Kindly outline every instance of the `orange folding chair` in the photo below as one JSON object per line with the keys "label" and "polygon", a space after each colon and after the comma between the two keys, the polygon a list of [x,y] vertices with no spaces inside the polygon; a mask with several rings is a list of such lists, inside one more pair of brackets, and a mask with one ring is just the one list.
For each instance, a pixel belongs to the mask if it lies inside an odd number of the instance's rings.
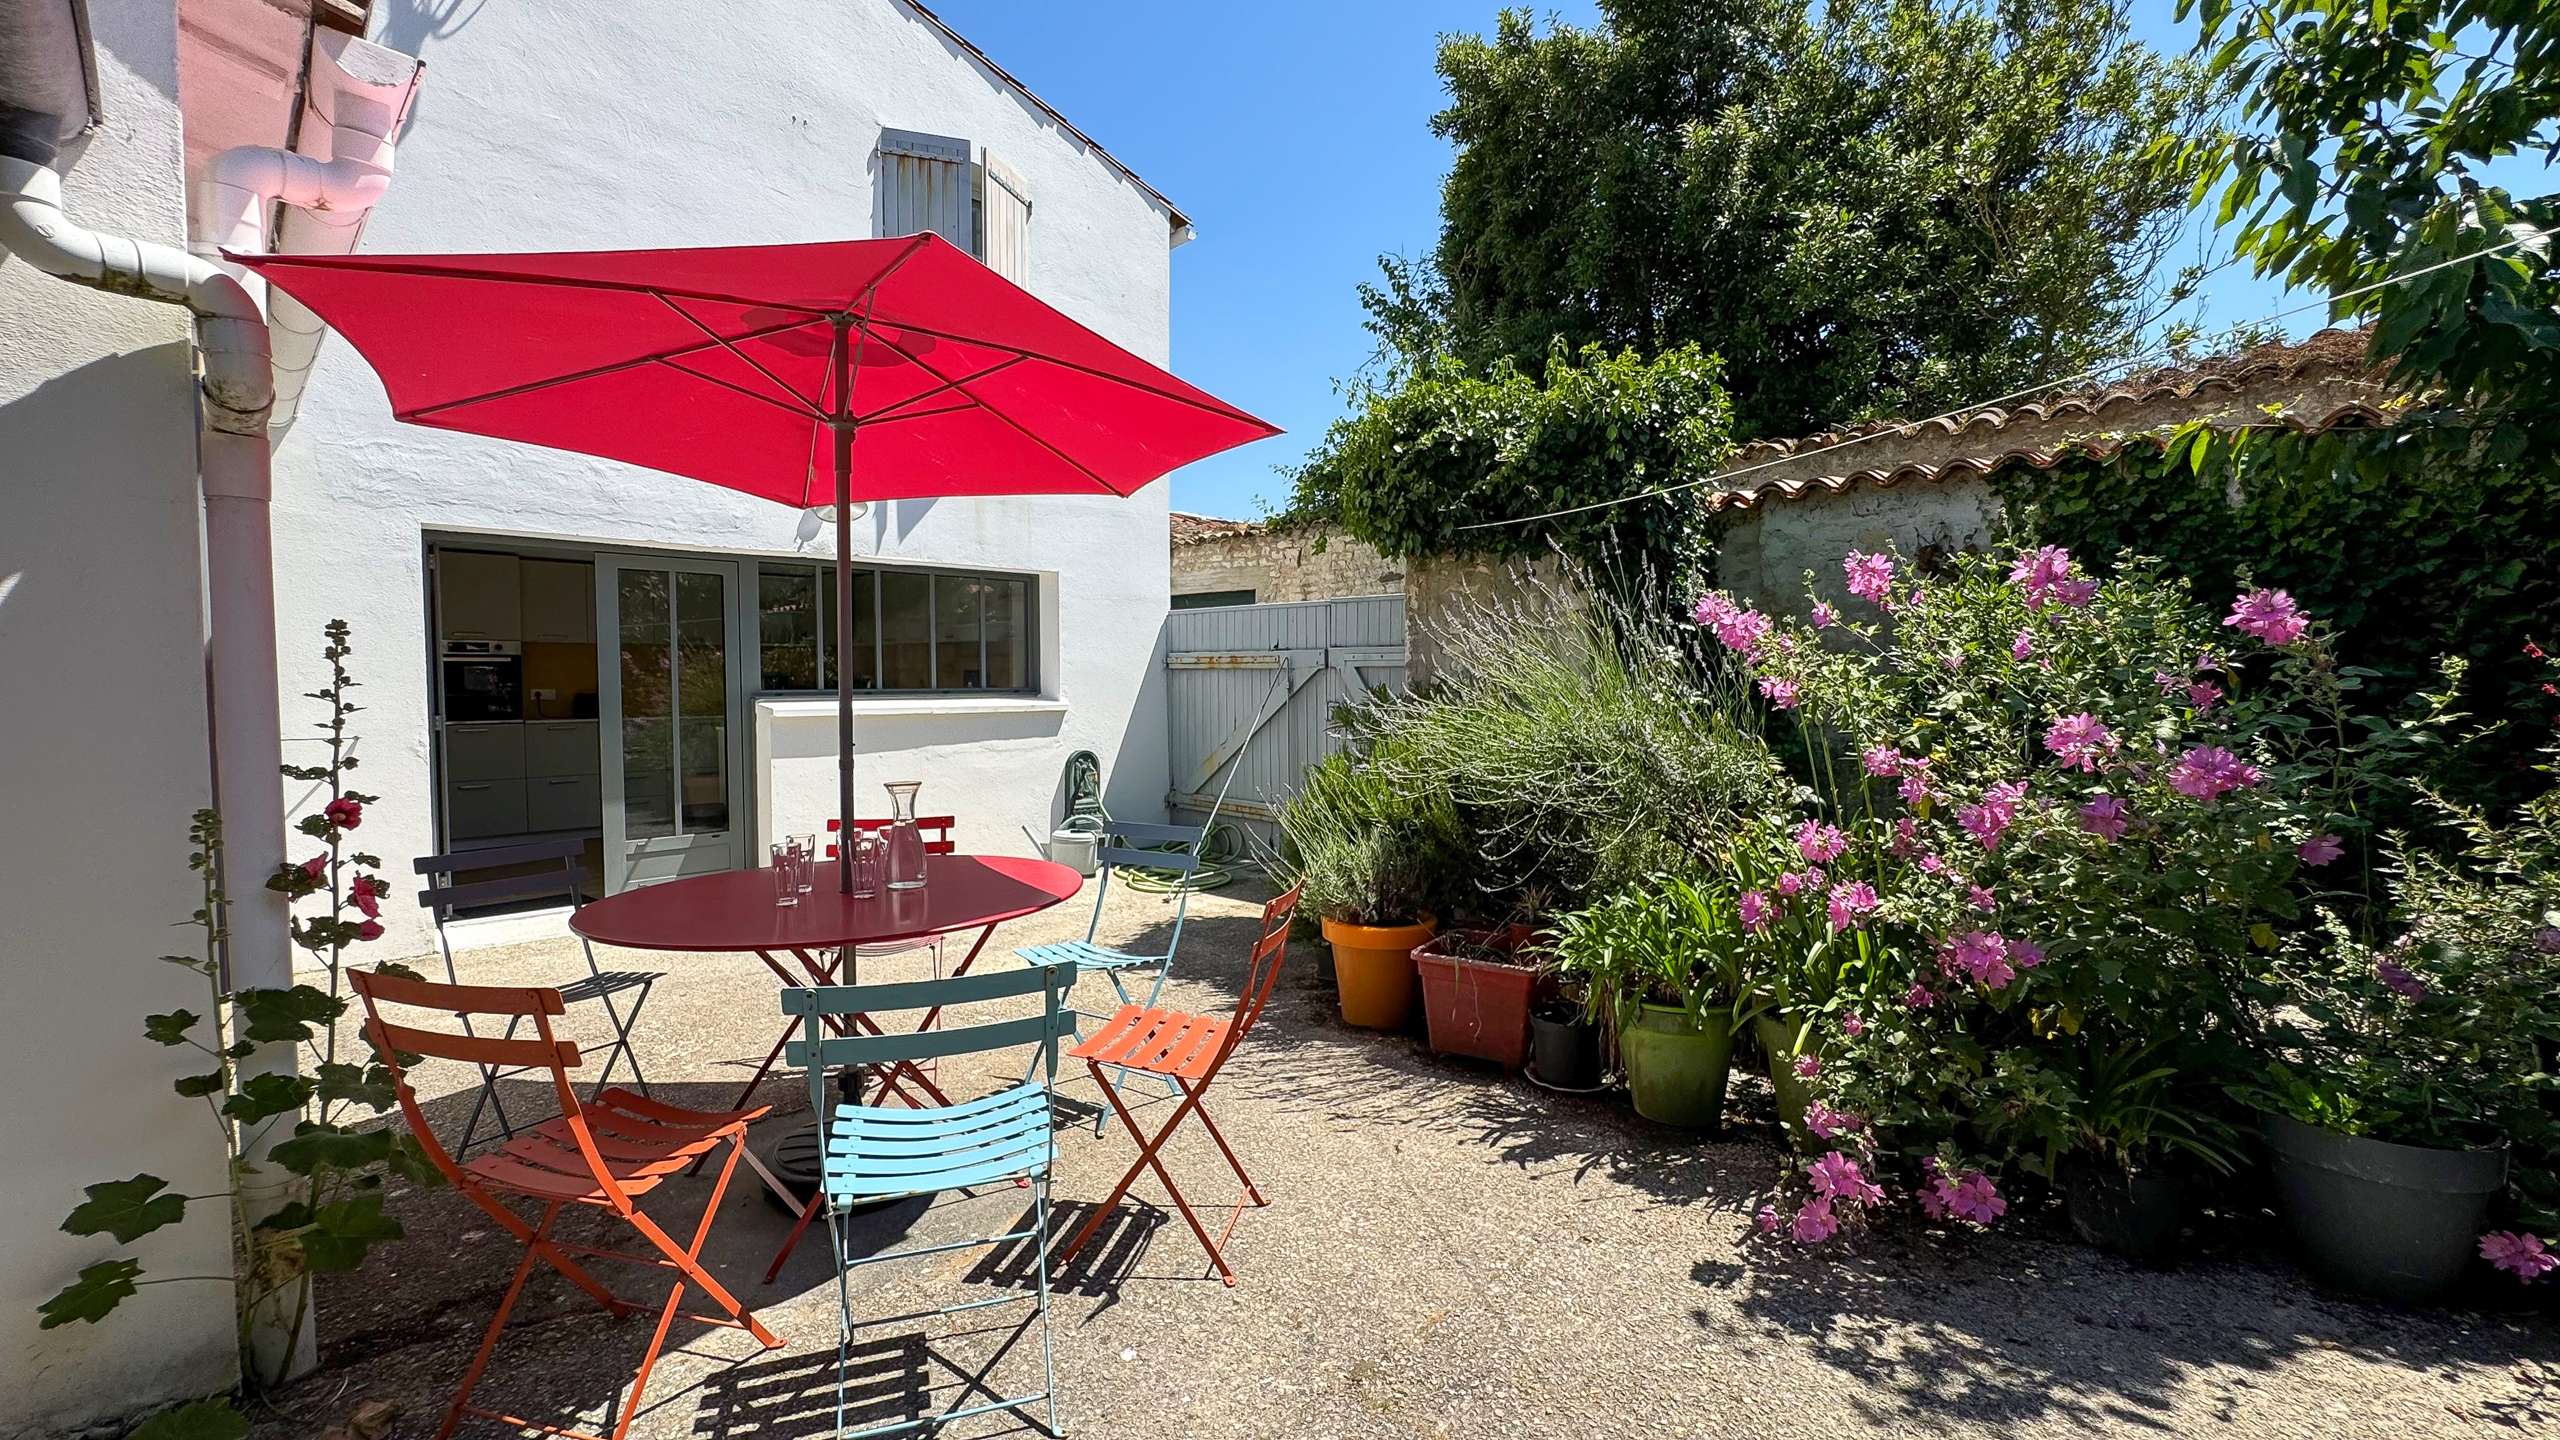
{"label": "orange folding chair", "polygon": [[[366,1007],[366,1036],[392,1074],[402,1112],[425,1154],[454,1187],[526,1248],[436,1435],[444,1440],[469,1416],[576,1440],[606,1438],[468,1404],[535,1265],[543,1262],[619,1319],[649,1308],[609,1292],[575,1257],[609,1259],[677,1272],[608,1440],[622,1440],[638,1412],[641,1395],[688,1289],[700,1290],[720,1313],[686,1315],[700,1323],[746,1330],[768,1350],[783,1343],[702,1267],[700,1256],[723,1195],[745,1148],[746,1125],[767,1110],[699,1111],[658,1102],[617,1087],[580,1102],[567,1071],[583,1063],[576,1043],[554,1037],[550,1019],[565,1013],[562,995],[555,989],[457,985],[351,969],[347,977]],[[497,1150],[460,1163],[441,1145],[422,1111],[402,1062],[407,1056],[457,1060],[481,1067],[549,1071],[561,1109],[557,1118],[514,1134]],[[634,1203],[669,1178],[723,1147],[728,1153],[689,1242],[679,1242]],[[629,1222],[656,1254],[610,1250],[559,1239],[553,1229],[564,1209],[573,1205],[611,1211]],[[475,1016],[530,1023],[534,1038],[499,1038],[391,1023],[381,1012],[385,1004],[441,1013],[468,1022]],[[538,1219],[526,1220],[508,1201],[526,1200],[539,1207]]]}
{"label": "orange folding chair", "polygon": [[[1152,1170],[1202,1245],[1226,1285],[1235,1286],[1238,1278],[1222,1253],[1244,1209],[1268,1204],[1202,1104],[1206,1091],[1264,1010],[1286,954],[1288,931],[1301,892],[1296,887],[1266,904],[1236,1007],[1229,1017],[1212,1017],[1126,1003],[1069,1056],[1086,1062],[1098,1086],[1139,1145],[1139,1156],[1056,1258],[1062,1266],[1086,1245],[1144,1170]],[[1214,1241],[1159,1159],[1163,1146],[1185,1119],[1195,1115],[1236,1174],[1243,1190]],[[1148,1138],[1105,1069],[1148,1073],[1168,1081],[1182,1097],[1170,1118]]]}

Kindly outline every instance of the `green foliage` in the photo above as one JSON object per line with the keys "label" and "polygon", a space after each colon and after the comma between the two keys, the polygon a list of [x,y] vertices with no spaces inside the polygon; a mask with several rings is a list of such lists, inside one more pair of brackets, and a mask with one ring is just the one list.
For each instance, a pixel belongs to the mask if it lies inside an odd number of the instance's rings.
{"label": "green foliage", "polygon": [[137,1293],[136,1281],[142,1272],[139,1262],[126,1258],[97,1262],[82,1269],[75,1280],[39,1306],[39,1329],[53,1329],[75,1321],[93,1323],[103,1320],[121,1302]]}
{"label": "green foliage", "polygon": [[1643,1002],[1681,1007],[1694,1018],[1710,1009],[1722,1009],[1736,1025],[1749,1018],[1756,997],[1742,966],[1744,943],[1731,887],[1683,876],[1657,876],[1635,881],[1585,908],[1557,916],[1551,935],[1561,972],[1587,984],[1595,1002],[1615,1001],[1622,1010]]}
{"label": "green foliage", "polygon": [[2048,471],[2002,471],[1992,484],[2025,532],[2091,558],[2131,553],[2160,557],[2204,594],[2231,594],[2246,582],[2281,588],[2336,627],[2341,648],[2377,673],[2351,707],[2365,716],[2386,714],[2431,683],[2443,654],[2468,660],[2467,691],[2484,711],[2523,722],[2469,744],[2443,780],[2469,801],[2503,806],[2536,791],[2530,764],[2555,709],[2538,690],[2545,678],[2523,650],[2527,640],[2550,637],[2560,610],[2560,411],[2538,420],[2518,416],[2479,426],[2424,416],[2384,429],[2303,435],[2280,429],[2210,431],[2190,425],[2160,441],[2136,440],[2108,459],[2075,452]]}
{"label": "green foliage", "polygon": [[1546,580],[1525,565],[1511,570],[1514,594],[1466,601],[1422,622],[1436,655],[1431,685],[1412,693],[1382,693],[1344,708],[1337,723],[1365,744],[1372,764],[1409,792],[1446,789],[1468,834],[1464,878],[1483,907],[1500,898],[1541,891],[1575,904],[1662,870],[1705,861],[1746,817],[1783,799],[1783,787],[1766,749],[1742,725],[1747,711],[1715,666],[1697,654],[1694,630],[1672,627],[1649,598],[1618,598],[1577,572]]}
{"label": "green foliage", "polygon": [[2141,157],[2155,138],[2199,135],[2215,98],[2195,68],[2128,41],[2124,0],[2014,0],[2000,4],[1909,0],[1604,0],[1599,27],[1539,26],[1528,10],[1504,11],[1493,35],[1446,38],[1437,63],[1451,98],[1433,126],[1458,152],[1442,197],[1443,235],[1427,267],[1389,267],[1386,289],[1365,296],[1397,369],[1443,349],[1481,373],[1502,357],[1533,364],[1553,342],[1657,354],[1691,343],[1723,358],[1741,436],[1792,435],[1869,416],[1921,414],[2122,354],[2162,298],[2157,273],[2180,228],[2187,178]]}
{"label": "green foliage", "polygon": [[1459,863],[1457,816],[1444,789],[1400,787],[1383,769],[1350,754],[1335,754],[1306,772],[1301,790],[1282,811],[1283,865],[1304,887],[1303,901],[1317,914],[1343,923],[1390,926],[1410,924],[1435,916],[1450,897]]}
{"label": "green foliage", "polygon": [[134,1430],[127,1440],[245,1440],[250,1432],[249,1422],[225,1399],[198,1400],[163,1412]]}
{"label": "green foliage", "polygon": [[85,1186],[86,1201],[72,1211],[59,1228],[73,1235],[111,1234],[118,1242],[129,1244],[144,1235],[183,1219],[187,1197],[167,1191],[167,1182],[150,1174],[139,1174],[129,1180]]}
{"label": "green foliage", "polygon": [[1332,523],[1390,555],[1406,558],[1468,551],[1517,554],[1552,542],[1588,560],[1625,553],[1660,562],[1693,556],[1704,540],[1696,507],[1670,498],[1592,512],[1531,530],[1515,527],[1469,533],[1463,527],[1618,497],[1631,491],[1704,479],[1729,456],[1728,410],[1717,361],[1688,345],[1646,361],[1631,350],[1610,355],[1595,345],[1571,355],[1558,346],[1535,376],[1504,357],[1480,373],[1445,355],[1422,362],[1395,387],[1355,387],[1350,414],[1336,422],[1297,474],[1288,519]]}
{"label": "green foliage", "polygon": [[[2519,199],[2476,178],[2484,163],[2515,152],[2560,149],[2560,10],[2543,0],[2253,0],[2180,0],[2178,13],[2201,15],[2200,55],[2239,99],[2245,132],[2160,143],[2154,154],[2195,172],[2197,200],[2220,188],[2220,218],[2240,225],[2235,249],[2262,274],[2334,294],[2503,245],[2560,223],[2560,196]],[[2374,354],[2397,362],[2402,374],[2491,405],[2560,403],[2560,275],[2548,237],[2337,303],[2336,315],[2375,321]]]}

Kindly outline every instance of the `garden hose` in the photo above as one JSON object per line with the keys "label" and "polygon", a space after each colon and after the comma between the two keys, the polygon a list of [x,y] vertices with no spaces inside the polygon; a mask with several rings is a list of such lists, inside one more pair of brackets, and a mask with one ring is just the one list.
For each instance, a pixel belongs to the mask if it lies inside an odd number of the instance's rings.
{"label": "garden hose", "polygon": [[1189,873],[1175,870],[1126,866],[1113,867],[1122,883],[1135,891],[1163,894],[1196,893],[1224,888],[1234,881],[1239,863],[1246,859],[1241,838],[1232,822],[1218,821],[1209,825],[1200,847],[1199,864]]}

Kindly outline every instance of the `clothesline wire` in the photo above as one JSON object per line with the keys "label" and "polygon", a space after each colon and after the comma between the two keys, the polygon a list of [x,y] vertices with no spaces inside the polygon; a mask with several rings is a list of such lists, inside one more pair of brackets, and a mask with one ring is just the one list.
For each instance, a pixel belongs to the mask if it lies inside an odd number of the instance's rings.
{"label": "clothesline wire", "polygon": [[[2061,387],[2083,383],[2172,351],[2172,345],[2161,341],[2119,359],[1984,400],[1963,404],[1917,421],[1885,427],[1808,450],[1797,451],[1751,465],[1609,499],[1514,518],[1470,523],[1456,528],[1468,531],[1532,524],[1667,496],[1678,492],[1732,481],[1756,472],[1801,461],[1903,433],[1911,429],[2017,401]],[[2560,233],[2560,225],[2513,234],[2503,243],[2460,255],[2295,306],[2280,309],[2247,324],[2251,327],[2265,326],[2471,261],[2488,258]]]}

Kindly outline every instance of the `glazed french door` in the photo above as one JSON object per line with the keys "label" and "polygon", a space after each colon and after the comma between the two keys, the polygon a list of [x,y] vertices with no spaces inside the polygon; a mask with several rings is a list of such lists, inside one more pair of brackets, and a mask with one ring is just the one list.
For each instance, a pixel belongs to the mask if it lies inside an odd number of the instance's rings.
{"label": "glazed french door", "polygon": [[605,553],[595,560],[605,878],[608,892],[752,863],[746,852],[752,787],[747,780],[744,714],[746,645],[742,635],[740,566],[736,563]]}

